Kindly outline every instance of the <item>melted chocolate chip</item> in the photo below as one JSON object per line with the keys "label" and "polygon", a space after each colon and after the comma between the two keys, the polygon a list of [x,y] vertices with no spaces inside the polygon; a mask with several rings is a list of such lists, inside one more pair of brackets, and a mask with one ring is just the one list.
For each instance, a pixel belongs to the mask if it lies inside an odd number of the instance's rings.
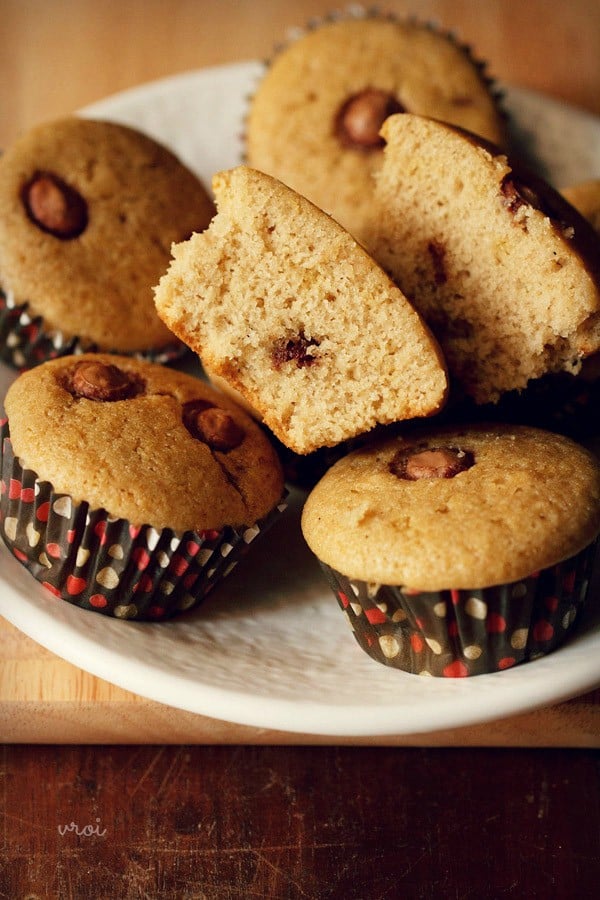
{"label": "melted chocolate chip", "polygon": [[310,366],[316,363],[318,359],[316,355],[308,352],[309,348],[319,346],[319,342],[314,339],[307,339],[305,335],[301,332],[297,338],[282,338],[274,343],[271,355],[274,368],[278,370],[286,363],[294,361],[298,368],[302,368]]}
{"label": "melted chocolate chip", "polygon": [[342,105],[336,115],[334,122],[334,133],[343,147],[367,151],[383,147],[385,143],[379,132],[386,118],[393,114],[406,111],[392,93],[375,88],[367,88],[362,91],[349,97]]}
{"label": "melted chocolate chip", "polygon": [[433,447],[431,448],[414,448],[410,450],[401,450],[397,452],[389,464],[389,470],[395,476],[405,480],[415,480],[441,478],[452,478],[473,466],[475,462],[474,454],[470,451],[451,447]]}
{"label": "melted chocolate chip", "polygon": [[131,373],[127,372],[112,364],[106,364],[99,361],[82,361],[72,370],[67,388],[75,396],[101,402],[111,402],[128,399],[143,393],[144,385],[139,377]]}
{"label": "melted chocolate chip", "polygon": [[234,449],[241,444],[245,436],[245,432],[228,412],[203,399],[198,399],[184,403],[182,419],[184,425],[192,437],[205,443],[212,449],[224,452]]}
{"label": "melted chocolate chip", "polygon": [[29,218],[43,231],[63,240],[70,240],[82,234],[88,223],[88,213],[86,200],[75,190],[53,172],[37,172],[24,187],[22,193],[22,199]]}

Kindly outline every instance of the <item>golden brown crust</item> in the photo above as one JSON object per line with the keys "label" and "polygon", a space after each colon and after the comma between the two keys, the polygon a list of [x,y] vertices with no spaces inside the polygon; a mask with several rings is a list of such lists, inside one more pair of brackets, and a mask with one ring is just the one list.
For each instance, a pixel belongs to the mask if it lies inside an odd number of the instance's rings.
{"label": "golden brown crust", "polygon": [[[171,152],[140,132],[116,124],[73,117],[37,126],[15,143],[0,159],[0,286],[12,295],[16,304],[28,303],[32,315],[42,315],[48,330],[59,330],[69,337],[76,336],[105,350],[132,351],[164,347],[174,339],[156,314],[151,290],[168,264],[171,243],[186,238],[193,230],[203,230],[213,213],[212,201],[199,180]],[[40,226],[26,199],[35,174],[46,173],[84,200],[88,220],[83,230],[59,236]]]}
{"label": "golden brown crust", "polygon": [[[310,494],[302,515],[303,534],[314,553],[325,563],[345,575],[365,581],[435,591],[453,588],[472,589],[511,582],[569,557],[590,544],[600,529],[600,467],[595,456],[562,436],[528,428],[504,426],[472,428],[426,429],[354,452],[333,466]],[[399,476],[392,463],[399,452],[443,446],[471,454],[475,463],[451,477],[424,477],[414,481]]]}
{"label": "golden brown crust", "polygon": [[[237,405],[195,377],[156,365],[125,357],[102,354],[89,354],[52,361],[21,375],[9,389],[5,403],[15,453],[43,480],[50,481],[56,489],[133,523],[184,530],[218,529],[225,525],[251,524],[268,513],[283,496],[283,480],[279,460],[261,429]],[[229,449],[219,451],[207,435],[197,437],[184,422],[185,411],[193,400],[225,411],[244,438]],[[103,401],[80,395],[76,369],[84,364],[115,366],[135,384],[125,399]]]}
{"label": "golden brown crust", "polygon": [[246,127],[247,163],[284,181],[334,217],[360,240],[363,236],[363,224],[370,208],[373,178],[382,166],[381,148],[349,147],[339,134],[339,114],[345,103],[368,90],[382,91],[407,111],[451,121],[502,145],[506,141],[505,118],[499,109],[498,98],[478,62],[448,34],[418,21],[397,21],[375,15],[321,23],[275,55],[251,101]]}

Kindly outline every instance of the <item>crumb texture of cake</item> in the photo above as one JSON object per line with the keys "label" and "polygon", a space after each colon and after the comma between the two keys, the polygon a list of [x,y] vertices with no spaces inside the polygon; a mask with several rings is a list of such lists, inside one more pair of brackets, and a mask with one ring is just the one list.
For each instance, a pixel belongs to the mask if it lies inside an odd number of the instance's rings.
{"label": "crumb texture of cake", "polygon": [[370,209],[373,175],[381,168],[383,143],[377,133],[385,117],[393,112],[406,111],[430,116],[459,125],[503,146],[506,140],[505,118],[500,109],[498,97],[482,66],[453,36],[422,22],[397,20],[375,14],[318,23],[275,54],[252,98],[246,122],[246,151],[248,164],[278,178],[315,202],[361,240],[363,223]]}
{"label": "crumb texture of cake", "polygon": [[215,176],[213,183],[218,213],[207,230],[174,247],[174,261],[154,292],[158,311],[171,330],[199,355],[209,371],[238,391],[284,444],[300,454],[325,446],[331,446],[381,424],[433,414],[446,402],[447,376],[440,348],[425,324],[392,281],[351,236],[313,204],[275,179],[243,165]]}
{"label": "crumb texture of cake", "polygon": [[451,376],[477,403],[494,402],[507,390],[524,388],[529,380],[551,371],[579,371],[582,358],[597,350],[600,343],[600,243],[590,224],[547,183],[520,167],[492,147],[451,126],[420,116],[405,114],[389,117],[381,130],[386,142],[384,165],[377,181],[371,225],[366,240],[371,251],[425,318],[444,350]]}

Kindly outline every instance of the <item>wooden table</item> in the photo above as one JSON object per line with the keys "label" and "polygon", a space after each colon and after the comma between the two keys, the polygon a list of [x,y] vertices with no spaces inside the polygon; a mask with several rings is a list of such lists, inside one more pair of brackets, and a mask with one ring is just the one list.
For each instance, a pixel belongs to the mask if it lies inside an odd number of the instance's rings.
{"label": "wooden table", "polygon": [[[600,692],[512,719],[435,734],[406,736],[367,746],[316,746],[318,740],[252,729],[182,713],[130,694],[67,664],[0,621],[0,730],[5,743],[0,752],[0,897],[271,898],[592,897],[600,875],[597,749],[600,745]],[[0,0],[0,148],[37,121],[69,113],[99,98],[146,81],[208,65],[267,56],[287,28],[334,8],[326,3],[222,0],[218,3],[115,0]],[[385,8],[438,20],[469,42],[500,80],[534,88],[600,115],[600,5],[597,0],[568,2],[423,2],[390,2]]]}

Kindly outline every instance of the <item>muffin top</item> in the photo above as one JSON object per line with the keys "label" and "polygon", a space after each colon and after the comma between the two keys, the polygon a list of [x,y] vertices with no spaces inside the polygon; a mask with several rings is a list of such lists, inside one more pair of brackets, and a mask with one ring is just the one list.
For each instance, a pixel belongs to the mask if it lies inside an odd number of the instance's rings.
{"label": "muffin top", "polygon": [[155,313],[152,288],[168,264],[171,243],[207,226],[213,212],[212,201],[200,181],[166,148],[136,130],[114,123],[71,117],[37,126],[17,140],[0,159],[0,286],[17,304],[28,303],[30,314],[43,317],[47,330],[58,330],[68,337],[76,336],[104,350],[127,352],[164,347],[175,340]]}
{"label": "muffin top", "polygon": [[125,518],[135,525],[148,524],[158,528],[168,527],[176,531],[218,529],[226,525],[250,525],[267,514],[283,496],[283,478],[278,458],[261,428],[234,403],[193,376],[136,359],[106,354],[87,354],[50,361],[20,375],[7,392],[5,403],[14,451],[24,466],[35,471],[40,480],[49,481],[57,492],[70,494],[77,502],[87,501],[92,508],[104,508],[113,517]]}
{"label": "muffin top", "polygon": [[424,590],[473,589],[511,582],[570,557],[591,542],[600,529],[600,465],[593,455],[563,436],[526,427],[482,426],[467,428],[425,429],[354,452],[333,466],[309,495],[302,515],[302,529],[308,544],[320,560],[348,577]]}
{"label": "muffin top", "polygon": [[275,54],[251,101],[246,128],[248,164],[284,181],[332,215],[361,240],[363,219],[369,209],[373,175],[380,169],[382,142],[378,133],[384,118],[394,112],[409,111],[450,121],[503,145],[505,138],[505,122],[489,80],[482,73],[482,66],[448,34],[417,21],[398,21],[377,15],[321,22]]}

